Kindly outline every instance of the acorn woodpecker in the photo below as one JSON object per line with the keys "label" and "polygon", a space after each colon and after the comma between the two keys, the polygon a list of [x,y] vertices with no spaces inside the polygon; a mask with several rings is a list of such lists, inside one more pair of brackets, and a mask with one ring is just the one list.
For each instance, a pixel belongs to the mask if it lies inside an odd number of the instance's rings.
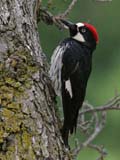
{"label": "acorn woodpecker", "polygon": [[49,73],[53,84],[54,89],[57,95],[61,97],[63,107],[64,119],[63,128],[62,126],[61,132],[64,143],[67,148],[68,146],[68,137],[70,132],[71,134],[76,130],[78,113],[84,101],[87,84],[87,82],[91,72],[92,60],[92,54],[95,49],[98,42],[98,34],[95,28],[95,27],[90,24],[86,23],[77,23],[75,24],[71,22],[61,19],[61,21],[64,25],[65,27],[69,29],[70,35],[70,37],[62,41],[55,50],[52,56],[51,61],[51,65]]}

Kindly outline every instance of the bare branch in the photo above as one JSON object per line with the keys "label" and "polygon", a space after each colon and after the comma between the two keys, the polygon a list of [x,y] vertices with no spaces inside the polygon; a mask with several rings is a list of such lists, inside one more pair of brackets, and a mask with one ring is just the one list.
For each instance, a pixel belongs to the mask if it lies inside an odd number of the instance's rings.
{"label": "bare branch", "polygon": [[103,160],[104,158],[107,154],[107,152],[105,148],[103,147],[105,146],[100,146],[92,144],[89,144],[88,147],[97,151],[100,155],[101,156],[96,159],[99,160]]}
{"label": "bare branch", "polygon": [[[106,104],[105,105],[94,108],[91,104],[85,103],[83,105],[82,110],[83,111],[79,112],[78,125],[79,126],[81,131],[83,132],[86,137],[84,142],[82,142],[82,143],[78,141],[76,142],[76,146],[73,152],[74,158],[83,148],[88,147],[96,150],[100,153],[100,157],[96,160],[103,160],[106,154],[105,150],[103,146],[102,147],[97,145],[93,145],[92,142],[103,129],[105,127],[106,121],[106,115],[107,111],[112,110],[120,110],[120,95],[118,95],[112,99]],[[88,120],[86,120],[86,113],[91,113],[91,118]],[[94,125],[94,130],[93,128]]]}
{"label": "bare branch", "polygon": [[62,15],[63,19],[64,18],[68,15],[75,5],[78,0],[72,0],[72,2],[71,2],[66,10]]}
{"label": "bare branch", "polygon": [[[37,1],[39,5],[37,5],[36,14],[37,12],[37,22],[40,22],[38,21],[43,20],[46,24],[50,25],[55,24],[59,29],[63,29],[64,27],[60,21],[61,17],[62,19],[66,18],[73,8],[77,2],[79,0],[72,0],[71,2],[65,11],[65,12],[58,15],[54,15],[50,12],[42,7],[41,7],[40,3],[41,5],[41,0],[39,0]],[[94,1],[101,2],[106,2],[110,1],[109,2],[113,0],[96,0]],[[50,4],[53,2],[50,0],[48,0],[48,4]]]}
{"label": "bare branch", "polygon": [[[105,105],[90,109],[85,110],[80,112],[79,115],[86,114],[84,113],[97,112],[105,111],[114,110],[120,110],[120,95],[118,96],[117,96],[111,100],[106,104]],[[91,104],[85,103],[84,102],[83,106],[85,105],[89,105],[88,106]]]}
{"label": "bare branch", "polygon": [[[63,20],[70,12],[73,8],[77,1],[78,0],[72,0],[72,1],[69,5],[67,9],[66,9],[64,13],[58,14],[60,15],[55,16],[50,12],[47,10],[42,8],[42,7],[38,9],[37,7],[37,21],[39,22],[41,18],[46,24],[50,25],[54,24],[59,28],[61,29],[64,28],[64,27],[60,21],[61,17]],[[48,2],[51,3],[51,1]]]}
{"label": "bare branch", "polygon": [[[93,112],[92,117],[94,116],[94,129],[92,133],[86,132],[85,133],[86,137],[87,136],[85,141],[81,143],[75,143],[77,144],[74,150],[73,149],[73,154],[74,156],[78,155],[78,154],[83,148],[88,147],[90,146],[92,142],[103,129],[105,125],[106,121],[106,111],[102,111],[101,113],[101,117],[99,116],[98,116],[97,112]],[[92,108],[94,107],[90,105],[89,104],[89,108],[93,109]],[[102,154],[101,156],[103,157],[104,155]],[[87,132],[89,129],[88,127]],[[79,119],[78,122],[79,124]],[[92,127],[92,124],[91,125]]]}
{"label": "bare branch", "polygon": [[[50,12],[46,10],[41,8],[40,10],[40,14],[39,18],[48,25],[54,25],[52,24],[56,25],[59,29],[63,29],[64,27],[65,26],[61,23],[60,19],[62,18],[62,15],[55,16]],[[38,18],[38,23],[40,21]]]}
{"label": "bare branch", "polygon": [[95,124],[95,130],[94,131],[88,138],[85,142],[83,142],[82,146],[85,147],[87,147],[89,143],[90,144],[92,142],[101,131],[104,127],[105,126],[106,118],[106,112],[103,112],[102,115],[101,121],[99,121],[99,124],[98,122],[96,126]]}

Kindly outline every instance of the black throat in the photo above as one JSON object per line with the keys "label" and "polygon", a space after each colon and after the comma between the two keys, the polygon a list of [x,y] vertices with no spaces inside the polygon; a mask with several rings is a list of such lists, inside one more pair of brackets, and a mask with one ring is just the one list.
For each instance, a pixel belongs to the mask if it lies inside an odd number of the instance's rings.
{"label": "black throat", "polygon": [[71,39],[75,40],[78,44],[79,43],[86,47],[92,51],[94,51],[96,48],[96,42],[94,41],[91,42],[93,43],[87,42],[81,42],[73,38]]}

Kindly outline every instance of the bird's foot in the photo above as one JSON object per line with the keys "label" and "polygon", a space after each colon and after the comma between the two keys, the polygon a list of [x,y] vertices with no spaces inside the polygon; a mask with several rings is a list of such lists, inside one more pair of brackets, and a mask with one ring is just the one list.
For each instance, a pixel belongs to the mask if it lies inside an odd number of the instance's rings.
{"label": "bird's foot", "polygon": [[68,143],[66,146],[65,144],[65,148],[66,152],[69,151],[70,151],[70,147]]}

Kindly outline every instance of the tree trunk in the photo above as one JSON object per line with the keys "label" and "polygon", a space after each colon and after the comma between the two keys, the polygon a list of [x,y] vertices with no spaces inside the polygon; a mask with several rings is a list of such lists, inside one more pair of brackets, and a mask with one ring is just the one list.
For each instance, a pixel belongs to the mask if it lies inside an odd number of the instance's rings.
{"label": "tree trunk", "polygon": [[65,152],[64,146],[60,135],[59,126],[59,121],[56,115],[55,108],[55,97],[50,82],[47,72],[47,64],[46,59],[41,49],[38,35],[36,21],[35,16],[33,11],[36,5],[36,0],[0,0],[0,160],[66,160],[71,159],[68,153]]}

